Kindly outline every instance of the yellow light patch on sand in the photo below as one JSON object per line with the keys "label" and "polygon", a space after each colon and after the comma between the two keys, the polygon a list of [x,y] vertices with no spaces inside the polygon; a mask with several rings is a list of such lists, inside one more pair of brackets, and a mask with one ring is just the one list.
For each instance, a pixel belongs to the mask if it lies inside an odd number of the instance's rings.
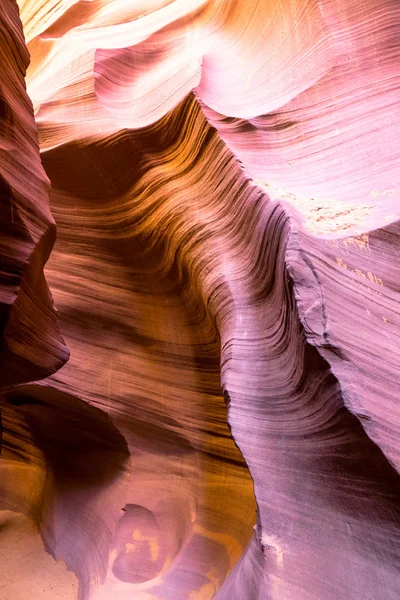
{"label": "yellow light patch on sand", "polygon": [[149,536],[143,535],[138,529],[134,529],[132,536],[135,541],[146,541],[149,543],[151,556],[154,563],[158,559],[160,550],[159,544],[156,538]]}

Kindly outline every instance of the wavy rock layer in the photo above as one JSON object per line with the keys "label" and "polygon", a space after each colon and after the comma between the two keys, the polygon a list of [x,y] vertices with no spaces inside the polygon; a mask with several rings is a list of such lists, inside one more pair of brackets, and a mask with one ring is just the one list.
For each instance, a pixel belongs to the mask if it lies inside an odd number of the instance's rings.
{"label": "wavy rock layer", "polygon": [[69,357],[60,334],[50,294],[43,275],[43,268],[54,242],[55,226],[48,204],[49,182],[40,163],[39,150],[31,103],[26,93],[24,78],[29,61],[17,8],[14,2],[5,1],[0,8],[0,22],[1,32],[0,57],[2,68],[0,84],[0,175],[1,221],[2,233],[0,243],[1,263],[0,312],[0,359],[3,365],[0,389],[6,386],[44,377],[61,367]]}
{"label": "wavy rock layer", "polygon": [[66,2],[20,0],[22,18],[32,59],[28,80],[29,92],[34,104],[42,148],[47,148],[78,138],[93,137],[98,139],[122,128],[140,128],[159,120],[194,88],[209,120],[218,130],[222,138],[243,163],[251,177],[267,180],[268,184],[301,199],[361,205],[364,210],[357,224],[363,231],[388,224],[399,218],[400,192],[398,176],[398,120],[394,116],[400,99],[398,81],[400,10],[397,0],[350,0],[344,4],[339,0],[281,0],[277,2],[234,0],[159,1],[135,4],[121,1]]}
{"label": "wavy rock layer", "polygon": [[[25,48],[15,3],[8,2],[0,15],[10,41],[0,47],[5,57],[3,140],[5,194],[0,197],[7,217],[10,204],[17,211],[4,220],[6,267],[0,281],[5,299],[3,425],[0,496],[2,507],[23,512],[37,522],[47,550],[74,571],[79,581],[79,600],[202,600],[300,600],[397,599],[400,585],[399,430],[399,278],[400,240],[397,125],[399,12],[397,2],[264,2],[162,1],[148,3],[20,0],[21,19],[32,60],[27,79],[43,153],[41,166],[31,107],[24,88]],[[48,206],[48,179],[51,183],[50,206],[59,233],[45,271],[71,359],[60,369],[67,357],[42,271],[54,241],[54,225]],[[319,239],[302,227],[311,210]]]}

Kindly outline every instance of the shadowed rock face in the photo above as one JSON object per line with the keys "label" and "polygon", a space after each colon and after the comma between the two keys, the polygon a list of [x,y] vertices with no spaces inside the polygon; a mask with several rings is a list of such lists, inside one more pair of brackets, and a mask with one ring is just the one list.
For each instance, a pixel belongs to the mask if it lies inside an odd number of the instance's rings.
{"label": "shadowed rock face", "polygon": [[[6,0],[0,7],[0,260],[0,371],[2,439],[0,463],[0,509],[23,513],[35,522],[47,551],[76,574],[79,590],[54,570],[53,598],[69,589],[71,600],[349,600],[397,600],[400,587],[399,426],[400,319],[399,120],[399,6],[397,1],[301,1],[159,0],[137,3],[103,1]],[[29,577],[15,588],[9,573],[4,594],[41,598]],[[0,531],[0,554],[12,535],[7,527]],[[28,545],[19,528],[13,536]]]}

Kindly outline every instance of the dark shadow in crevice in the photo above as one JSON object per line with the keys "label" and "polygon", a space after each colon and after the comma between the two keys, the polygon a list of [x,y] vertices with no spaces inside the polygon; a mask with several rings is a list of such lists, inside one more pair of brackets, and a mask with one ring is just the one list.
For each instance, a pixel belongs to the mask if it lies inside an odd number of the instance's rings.
{"label": "dark shadow in crevice", "polygon": [[48,464],[52,471],[56,484],[62,488],[81,490],[104,484],[120,474],[129,458],[129,451],[125,440],[111,420],[104,412],[73,396],[49,387],[34,385],[25,385],[4,394],[4,399],[21,412],[28,426],[35,444],[44,455]]}

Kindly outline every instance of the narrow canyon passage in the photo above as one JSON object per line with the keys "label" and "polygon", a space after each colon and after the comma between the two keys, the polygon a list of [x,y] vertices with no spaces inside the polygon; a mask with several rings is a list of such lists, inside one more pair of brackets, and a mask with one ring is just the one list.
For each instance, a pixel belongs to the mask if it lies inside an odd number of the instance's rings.
{"label": "narrow canyon passage", "polygon": [[[133,590],[179,598],[212,597],[247,545],[255,523],[255,506],[251,478],[229,432],[220,384],[219,335],[200,298],[185,293],[185,282],[166,274],[159,246],[149,252],[145,237],[135,236],[136,213],[130,213],[132,233],[121,239],[119,232],[102,214],[111,206],[118,212],[116,197],[104,198],[105,186],[102,181],[77,197],[75,189],[85,185],[88,170],[95,168],[106,178],[109,168],[106,161],[109,153],[95,147],[85,149],[85,156],[71,148],[64,153],[58,150],[43,155],[43,163],[52,182],[51,207],[58,224],[58,238],[45,272],[58,309],[62,331],[72,356],[65,369],[45,382],[87,401],[109,414],[126,441],[131,455],[129,475],[114,511],[125,510],[111,545],[110,562],[104,587],[94,597],[102,597],[115,586],[124,594],[123,580],[126,584],[126,594],[129,598]],[[116,164],[126,156],[128,140],[122,140],[121,148],[114,146],[112,159]],[[73,156],[80,172],[71,180],[69,163],[63,163],[63,156]],[[106,492],[98,509],[100,522],[108,501]],[[86,580],[93,577],[89,566],[84,567]],[[146,519],[145,513],[156,519],[153,527]],[[60,558],[68,557],[68,551],[60,548]],[[146,581],[146,559],[149,565],[148,576]],[[146,557],[152,547],[155,555]]]}
{"label": "narrow canyon passage", "polygon": [[137,0],[3,0],[0,11],[0,600],[87,600],[398,600],[400,585],[400,360],[399,3],[395,0]]}

